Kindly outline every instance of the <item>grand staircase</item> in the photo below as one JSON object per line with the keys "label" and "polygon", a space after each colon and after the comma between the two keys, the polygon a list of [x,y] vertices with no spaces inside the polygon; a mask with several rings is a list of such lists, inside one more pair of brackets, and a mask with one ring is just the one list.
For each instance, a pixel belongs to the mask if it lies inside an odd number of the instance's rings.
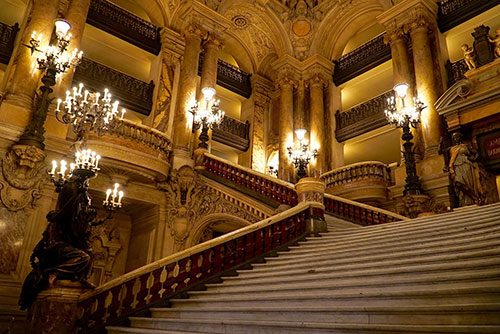
{"label": "grand staircase", "polygon": [[500,333],[500,204],[465,209],[451,213],[375,226],[362,227],[329,219],[329,232],[319,237],[312,237],[262,264],[254,264],[252,270],[240,270],[237,277],[224,277],[223,283],[207,285],[207,291],[189,292],[189,298],[171,300],[171,308],[150,308],[151,317],[131,317],[131,327],[107,327],[108,334],[141,333],[173,334],[186,333],[359,333]]}

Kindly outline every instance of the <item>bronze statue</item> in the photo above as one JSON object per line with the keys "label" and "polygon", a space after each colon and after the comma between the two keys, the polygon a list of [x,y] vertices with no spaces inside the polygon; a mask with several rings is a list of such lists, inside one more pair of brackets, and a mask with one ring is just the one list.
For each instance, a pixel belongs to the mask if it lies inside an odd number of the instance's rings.
{"label": "bronze statue", "polygon": [[473,151],[470,147],[462,142],[462,134],[456,131],[452,136],[453,145],[450,149],[449,172],[453,187],[457,197],[459,207],[476,204],[480,205],[484,203],[484,194],[480,180],[480,172],[479,167],[476,161],[478,157],[477,153]]}
{"label": "bronze statue", "polygon": [[70,178],[59,185],[56,189],[59,193],[56,209],[47,214],[48,225],[43,233],[42,238],[34,249],[30,259],[32,270],[26,278],[23,285],[19,303],[22,310],[30,307],[38,293],[57,280],[70,280],[76,282],[81,282],[84,287],[91,288],[95,287],[89,280],[92,270],[93,257],[90,245],[91,228],[104,222],[112,216],[110,211],[104,219],[96,220],[97,211],[90,206],[91,201],[88,192],[88,179],[96,175],[83,170],[75,170]]}
{"label": "bronze statue", "polygon": [[488,37],[489,41],[495,45],[494,50],[495,57],[500,57],[500,29],[497,29],[496,31],[496,35],[494,38]]}

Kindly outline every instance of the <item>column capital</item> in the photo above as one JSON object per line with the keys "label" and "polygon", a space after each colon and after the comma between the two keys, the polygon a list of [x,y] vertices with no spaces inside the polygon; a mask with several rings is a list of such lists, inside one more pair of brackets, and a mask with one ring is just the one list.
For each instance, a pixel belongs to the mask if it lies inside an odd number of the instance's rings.
{"label": "column capital", "polygon": [[185,40],[187,39],[194,38],[199,39],[201,40],[206,34],[206,30],[205,30],[199,25],[195,23],[191,22],[192,23],[188,23],[183,29],[182,32],[182,36]]}
{"label": "column capital", "polygon": [[205,50],[208,49],[214,49],[218,51],[222,49],[224,45],[223,38],[222,40],[221,34],[214,32],[208,32],[203,42],[203,47]]}
{"label": "column capital", "polygon": [[327,75],[324,71],[317,71],[312,73],[313,74],[309,76],[305,82],[305,85],[311,87],[319,87],[323,88],[327,86],[329,82],[329,78]]}
{"label": "column capital", "polygon": [[180,34],[168,28],[165,27],[161,29],[160,34],[162,46],[162,51],[163,59],[170,65],[176,65],[182,60],[182,56],[184,53],[185,44]]}
{"label": "column capital", "polygon": [[385,26],[388,31],[394,28],[404,27],[407,32],[411,30],[414,24],[414,20],[418,19],[417,27],[423,23],[422,18],[426,19],[425,23],[432,25],[436,24],[438,10],[438,6],[435,0],[408,0],[406,1],[401,1],[397,3],[392,7],[381,14],[377,16],[377,20],[383,25]]}
{"label": "column capital", "polygon": [[405,27],[399,26],[398,27],[395,21],[391,21],[390,23],[386,24],[386,33],[384,37],[384,41],[385,43],[390,45],[396,42],[401,41],[407,41],[408,38],[404,28]]}

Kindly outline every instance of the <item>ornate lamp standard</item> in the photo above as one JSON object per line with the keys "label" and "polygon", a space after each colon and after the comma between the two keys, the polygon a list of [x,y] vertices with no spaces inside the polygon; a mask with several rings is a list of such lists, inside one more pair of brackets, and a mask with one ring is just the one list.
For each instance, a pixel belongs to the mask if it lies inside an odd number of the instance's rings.
{"label": "ornate lamp standard", "polygon": [[58,18],[55,22],[55,31],[56,35],[54,44],[50,45],[44,50],[40,49],[40,44],[41,34],[36,39],[36,31],[32,33],[29,45],[24,45],[30,49],[32,54],[35,52],[41,53],[41,57],[37,58],[38,69],[44,71],[44,75],[41,80],[43,84],[40,88],[41,94],[36,93],[35,109],[31,121],[19,140],[19,144],[24,145],[32,145],[44,150],[44,138],[43,134],[45,131],[43,127],[47,116],[49,105],[52,100],[48,97],[53,91],[51,87],[55,85],[56,81],[56,75],[65,72],[71,65],[76,66],[79,62],[82,56],[82,51],[75,50],[69,55],[65,54],[68,45],[71,37],[71,33],[67,34],[72,25],[68,21]]}
{"label": "ornate lamp standard", "polygon": [[[414,128],[416,128],[420,122],[420,116],[421,112],[425,107],[421,101],[414,97],[413,100],[413,106],[409,106],[405,105],[405,99],[407,95],[408,84],[404,83],[401,83],[394,86],[396,97],[388,98],[388,108],[384,111],[387,119],[391,124],[403,130],[402,138],[404,142],[403,146],[404,148],[404,153],[406,172],[407,176],[405,180],[406,184],[405,183],[404,195],[420,195],[424,194],[417,173],[416,169],[415,154],[412,148],[414,144],[411,141],[414,137],[411,132],[410,125]],[[399,98],[401,102],[401,108],[398,110],[397,103],[397,98]]]}
{"label": "ornate lamp standard", "polygon": [[204,96],[205,107],[200,107],[196,101],[189,111],[193,114],[194,118],[194,125],[201,127],[201,132],[199,138],[200,139],[199,148],[208,149],[208,145],[207,143],[209,139],[208,132],[209,128],[211,128],[216,124],[220,124],[224,117],[224,112],[219,109],[220,100],[215,100],[214,96],[216,92],[214,88],[210,87],[206,87],[201,90]]}
{"label": "ornate lamp standard", "polygon": [[89,131],[95,130],[99,136],[108,131],[119,127],[126,109],[122,109],[120,118],[118,118],[119,111],[118,110],[119,101],[116,100],[111,104],[111,95],[106,87],[102,98],[100,92],[94,93],[87,90],[82,94],[82,90],[84,86],[81,82],[78,87],[73,87],[72,91],[66,91],[66,100],[57,99],[56,118],[61,122],[65,124],[73,124],[73,130],[77,135],[77,142],[81,148],[85,148]]}
{"label": "ornate lamp standard", "polygon": [[298,142],[298,148],[288,147],[289,156],[293,163],[295,168],[298,168],[297,174],[299,180],[307,175],[306,169],[311,159],[315,158],[318,154],[318,150],[316,149],[312,151],[309,150],[309,146],[304,139],[307,130],[303,129],[297,129],[295,132],[297,136]]}

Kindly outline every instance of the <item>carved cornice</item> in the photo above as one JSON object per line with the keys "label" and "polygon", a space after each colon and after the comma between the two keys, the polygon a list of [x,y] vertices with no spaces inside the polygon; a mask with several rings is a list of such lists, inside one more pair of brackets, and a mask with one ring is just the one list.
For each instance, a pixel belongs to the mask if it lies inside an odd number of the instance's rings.
{"label": "carved cornice", "polygon": [[212,32],[208,32],[207,36],[203,42],[203,47],[205,50],[210,49],[214,49],[218,51],[222,49],[223,47],[223,41],[222,37]]}
{"label": "carved cornice", "polygon": [[218,34],[223,34],[231,25],[231,21],[227,18],[212,10],[209,10],[207,6],[195,0],[191,0],[188,5],[184,7],[184,11],[179,14],[183,21],[190,25],[194,23],[202,30],[207,31],[214,32]]}
{"label": "carved cornice", "polygon": [[14,48],[15,39],[19,30],[19,27],[17,23],[12,26],[7,25],[0,22],[0,63],[8,64]]}
{"label": "carved cornice", "polygon": [[377,16],[377,20],[384,26],[405,27],[411,28],[414,19],[418,19],[419,24],[423,22],[420,18],[426,18],[428,24],[435,24],[437,18],[438,6],[435,0],[408,0],[406,1],[401,1],[381,14]]}
{"label": "carved cornice", "polygon": [[174,65],[180,62],[182,58],[184,53],[184,49],[185,45],[182,36],[178,33],[168,28],[163,27],[160,32],[162,47],[162,51],[164,59],[171,65]]}

